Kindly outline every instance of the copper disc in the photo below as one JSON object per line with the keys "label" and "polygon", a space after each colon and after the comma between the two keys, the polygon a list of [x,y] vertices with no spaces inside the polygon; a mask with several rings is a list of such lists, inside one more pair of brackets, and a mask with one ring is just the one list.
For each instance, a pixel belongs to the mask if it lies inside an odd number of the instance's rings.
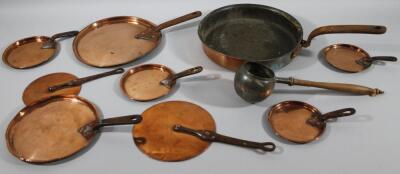
{"label": "copper disc", "polygon": [[[188,102],[180,101],[170,101],[168,102],[164,102],[153,106],[145,111],[142,115],[143,119],[141,123],[135,126],[132,131],[135,143],[140,150],[151,158],[163,161],[179,161],[189,159],[200,154],[208,147],[210,143],[193,136],[172,131],[174,124],[178,124],[195,129],[204,129],[214,131],[216,130],[215,122],[210,114],[204,109],[197,105]],[[139,140],[144,139],[144,142]]]}
{"label": "copper disc", "polygon": [[71,74],[67,73],[53,73],[41,77],[35,80],[28,85],[25,89],[22,96],[23,102],[27,105],[31,104],[35,102],[52,96],[67,95],[78,95],[81,89],[81,86],[71,87],[55,91],[56,92],[49,92],[48,89],[49,87],[67,82],[72,80],[77,79],[77,77]]}
{"label": "copper disc", "polygon": [[74,96],[67,97],[57,96],[26,107],[19,112],[10,123],[6,132],[7,145],[10,152],[19,159],[27,162],[36,163],[44,163],[59,160],[70,156],[76,153],[88,145],[92,139],[87,139],[77,131],[85,125],[98,120],[98,114],[95,107],[88,101],[82,98]]}
{"label": "copper disc", "polygon": [[129,63],[145,55],[153,50],[159,43],[159,39],[152,40],[136,39],[135,36],[146,29],[155,27],[154,24],[146,20],[140,18],[127,16],[121,16],[119,17],[113,17],[100,20],[89,25],[81,31],[79,33],[75,38],[73,44],[74,53],[79,60],[88,65],[99,67],[109,67]]}
{"label": "copper disc", "polygon": [[323,133],[325,127],[321,128],[315,127],[307,123],[307,120],[311,118],[315,114],[319,116],[321,113],[314,107],[308,104],[302,102],[296,101],[286,101],[275,105],[271,107],[268,117],[268,121],[272,129],[276,135],[289,141],[297,143],[307,143],[316,139]]}
{"label": "copper disc", "polygon": [[59,47],[57,43],[55,48],[43,49],[41,48],[44,43],[50,39],[45,36],[37,36],[23,39],[16,42],[7,47],[3,54],[3,62],[11,67],[18,69],[22,69],[31,68],[42,64],[52,59],[56,54]]}
{"label": "copper disc", "polygon": [[334,67],[343,71],[355,73],[355,72],[359,72],[370,66],[366,67],[362,65],[357,63],[356,61],[361,59],[364,58],[368,58],[370,57],[368,53],[362,49],[358,47],[352,45],[346,44],[335,44],[337,45],[332,45],[324,49],[324,55],[327,62]]}
{"label": "copper disc", "polygon": [[122,90],[129,99],[140,101],[147,101],[159,98],[166,95],[170,92],[171,88],[169,88],[159,83],[165,79],[169,76],[173,74],[172,70],[171,70],[165,66],[161,65],[153,64],[145,64],[147,65],[142,65],[131,69],[126,72],[121,79],[120,84]]}

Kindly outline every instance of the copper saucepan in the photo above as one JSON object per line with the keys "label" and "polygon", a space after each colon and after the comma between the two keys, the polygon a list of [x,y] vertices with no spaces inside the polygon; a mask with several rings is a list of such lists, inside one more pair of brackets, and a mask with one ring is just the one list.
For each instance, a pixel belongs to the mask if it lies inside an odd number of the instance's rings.
{"label": "copper saucepan", "polygon": [[2,58],[4,63],[9,66],[13,68],[20,69],[26,69],[35,67],[43,64],[49,61],[56,56],[59,51],[60,47],[56,39],[73,37],[77,35],[79,31],[70,31],[56,34],[50,37],[46,36],[35,36],[19,40],[9,45],[3,53]]}
{"label": "copper saucepan", "polygon": [[162,35],[161,30],[197,17],[201,16],[201,11],[196,11],[169,21],[163,23],[158,26],[147,20],[138,17],[130,16],[121,16],[108,18],[97,21],[89,25],[79,32],[79,33],[74,40],[73,45],[73,49],[76,57],[82,62],[88,65],[96,67],[108,67],[120,65],[132,62],[133,61],[148,54],[158,46]]}
{"label": "copper saucepan", "polygon": [[311,41],[314,37],[325,34],[346,33],[381,34],[386,33],[386,27],[382,26],[368,25],[336,25],[320,27],[312,31],[306,40],[303,40],[303,29],[300,23],[291,15],[281,10],[268,6],[253,4],[236,4],[219,8],[209,13],[200,23],[198,29],[198,34],[203,44],[203,48],[207,56],[213,61],[219,65],[235,72],[243,62],[247,61],[263,63],[274,70],[279,69],[290,63],[293,58],[297,55],[301,48],[310,46]]}
{"label": "copper saucepan", "polygon": [[88,82],[101,78],[106,77],[111,75],[120,74],[124,72],[124,68],[119,68],[114,70],[102,73],[81,78],[76,77],[76,76],[69,73],[60,72],[56,73],[49,74],[38,78],[30,83],[25,89],[22,96],[23,102],[28,105],[42,99],[48,98],[52,96],[67,95],[78,95],[81,89],[81,85]]}
{"label": "copper saucepan", "polygon": [[141,115],[133,115],[104,119],[100,120],[99,112],[94,104],[83,98],[76,96],[55,96],[50,98],[37,102],[27,106],[17,113],[13,120],[8,125],[6,132],[7,147],[11,154],[23,161],[31,163],[45,163],[57,161],[71,156],[79,152],[92,143],[100,128],[106,126],[133,124],[138,124],[141,120]]}

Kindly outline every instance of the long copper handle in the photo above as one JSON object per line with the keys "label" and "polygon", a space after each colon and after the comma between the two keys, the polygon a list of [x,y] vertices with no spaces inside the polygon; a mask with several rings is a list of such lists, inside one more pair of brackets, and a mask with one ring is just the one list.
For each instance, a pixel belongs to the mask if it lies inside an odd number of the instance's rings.
{"label": "long copper handle", "polygon": [[357,111],[353,108],[346,108],[337,110],[321,115],[315,115],[311,117],[311,118],[307,120],[307,123],[311,124],[313,126],[321,128],[325,126],[327,120],[335,118],[343,117],[348,116],[354,115],[356,112]]}
{"label": "long copper handle", "polygon": [[155,32],[160,31],[171,26],[176,25],[183,22],[196,18],[202,15],[203,14],[199,11],[195,11],[195,12],[190,13],[174,19],[170,20],[159,25],[154,29]]}
{"label": "long copper handle", "polygon": [[84,83],[98,79],[104,77],[116,74],[119,74],[124,72],[124,70],[123,68],[119,68],[114,70],[98,74],[82,78],[72,80],[68,82],[61,84],[52,86],[48,88],[49,93],[50,92],[53,92],[59,90],[70,87],[79,86],[83,84]]}
{"label": "long copper handle", "polygon": [[42,45],[42,48],[45,49],[55,48],[56,40],[56,39],[63,38],[67,38],[76,36],[79,32],[80,31],[69,31],[67,32],[59,33],[55,34],[46,42]]}
{"label": "long copper handle", "polygon": [[303,40],[301,44],[304,47],[309,47],[312,39],[317,36],[325,34],[349,33],[370,34],[382,34],[386,32],[386,28],[385,26],[371,25],[329,25],[331,26],[326,26],[320,27],[312,31],[309,35],[307,40]]}
{"label": "long copper handle", "polygon": [[340,83],[336,83],[318,82],[305,80],[297,79],[290,77],[288,78],[277,78],[277,82],[279,83],[283,83],[287,84],[291,86],[296,85],[303,86],[314,87],[333,90],[352,93],[356,94],[365,95],[375,96],[379,94],[383,94],[384,92],[377,88],[375,88],[375,89],[359,85]]}
{"label": "long copper handle", "polygon": [[177,132],[184,133],[195,136],[201,139],[202,140],[212,142],[219,142],[243,147],[256,149],[261,150],[266,152],[270,151],[274,151],[276,147],[274,143],[270,142],[265,142],[263,143],[248,141],[221,135],[215,132],[207,130],[196,130],[185,127],[181,125],[174,125],[173,130]]}

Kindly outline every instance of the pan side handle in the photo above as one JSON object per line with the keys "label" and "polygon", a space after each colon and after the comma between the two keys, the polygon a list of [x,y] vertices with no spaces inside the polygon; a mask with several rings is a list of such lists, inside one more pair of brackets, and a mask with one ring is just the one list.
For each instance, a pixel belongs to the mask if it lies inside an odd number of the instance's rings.
{"label": "pan side handle", "polygon": [[325,26],[317,28],[311,32],[307,39],[302,41],[301,44],[304,47],[309,47],[312,39],[317,36],[325,34],[349,33],[368,34],[383,34],[387,31],[385,26],[373,25],[328,25],[330,26]]}

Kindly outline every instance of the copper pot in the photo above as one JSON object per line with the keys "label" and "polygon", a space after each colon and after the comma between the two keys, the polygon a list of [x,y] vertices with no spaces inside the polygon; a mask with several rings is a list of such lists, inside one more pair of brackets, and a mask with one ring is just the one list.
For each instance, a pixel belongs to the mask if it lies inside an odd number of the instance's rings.
{"label": "copper pot", "polygon": [[314,37],[325,34],[344,33],[382,34],[386,32],[386,27],[382,26],[368,25],[335,25],[319,27],[310,33],[307,40],[303,40],[303,30],[301,24],[291,15],[281,10],[268,6],[253,4],[236,4],[219,8],[211,12],[199,23],[198,34],[203,44],[203,50],[210,59],[216,63],[232,71],[236,71],[243,62],[248,61],[261,63],[274,70],[280,69],[291,62],[291,61],[303,47],[308,47]]}

